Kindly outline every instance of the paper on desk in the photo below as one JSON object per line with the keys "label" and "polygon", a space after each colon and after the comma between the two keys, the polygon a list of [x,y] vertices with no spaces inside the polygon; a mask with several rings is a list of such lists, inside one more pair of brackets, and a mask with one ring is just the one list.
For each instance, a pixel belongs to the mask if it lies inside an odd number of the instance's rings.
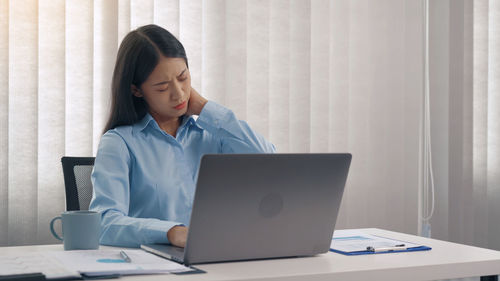
{"label": "paper on desk", "polygon": [[367,247],[382,248],[389,247],[393,247],[399,244],[405,244],[405,247],[410,248],[423,246],[405,241],[396,240],[377,236],[365,233],[361,231],[357,230],[335,230],[333,236],[330,248],[344,252],[351,252],[366,251]]}
{"label": "paper on desk", "polygon": [[34,253],[26,253],[15,255],[10,255],[0,256],[0,276],[20,274],[37,273],[43,273],[47,279],[56,279],[77,278],[81,278],[80,274],[76,271],[68,269],[61,264],[54,258],[45,255],[45,253],[36,252]]}
{"label": "paper on desk", "polygon": [[64,251],[56,251],[50,252],[50,255],[57,259],[67,268],[75,270],[88,276],[93,276],[117,274],[125,275],[134,274],[174,273],[190,271],[193,269],[169,260],[162,258],[139,249],[130,249],[125,251],[130,258],[132,262],[124,262],[120,254],[120,250],[86,250]]}

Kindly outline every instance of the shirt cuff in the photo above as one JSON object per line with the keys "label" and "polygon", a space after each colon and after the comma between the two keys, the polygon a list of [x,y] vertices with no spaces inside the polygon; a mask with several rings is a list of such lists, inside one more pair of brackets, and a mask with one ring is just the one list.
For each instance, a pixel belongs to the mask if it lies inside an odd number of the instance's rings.
{"label": "shirt cuff", "polygon": [[228,117],[232,112],[227,108],[212,101],[208,101],[203,108],[197,120],[197,122],[200,126],[209,131],[215,132],[222,127],[223,123],[228,119]]}
{"label": "shirt cuff", "polygon": [[147,236],[145,236],[152,240],[147,242],[148,243],[155,244],[160,243],[165,244],[169,244],[170,242],[167,237],[167,232],[172,228],[176,226],[184,226],[184,224],[175,222],[167,221],[153,221],[147,228]]}

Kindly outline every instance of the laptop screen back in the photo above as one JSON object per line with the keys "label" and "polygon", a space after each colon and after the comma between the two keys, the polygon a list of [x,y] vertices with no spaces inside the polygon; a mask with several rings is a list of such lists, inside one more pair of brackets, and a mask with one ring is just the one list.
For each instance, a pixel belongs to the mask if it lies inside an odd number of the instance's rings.
{"label": "laptop screen back", "polygon": [[202,156],[184,258],[187,264],[207,262],[315,255],[329,250],[331,240],[338,213],[351,159],[351,154],[219,154]]}

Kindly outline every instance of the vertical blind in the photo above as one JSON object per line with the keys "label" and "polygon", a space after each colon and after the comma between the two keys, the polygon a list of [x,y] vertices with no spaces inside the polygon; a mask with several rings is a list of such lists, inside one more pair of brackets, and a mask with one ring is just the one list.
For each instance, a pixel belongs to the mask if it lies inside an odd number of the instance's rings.
{"label": "vertical blind", "polygon": [[470,35],[465,38],[463,56],[470,61],[464,68],[466,73],[471,77],[463,82],[470,90],[463,95],[464,100],[470,103],[461,112],[465,134],[463,145],[457,148],[467,152],[462,154],[463,170],[470,169],[468,173],[462,172],[464,180],[458,193],[455,191],[451,200],[457,201],[461,199],[468,208],[455,208],[461,212],[455,212],[450,219],[450,233],[455,232],[453,239],[475,245],[500,250],[500,141],[500,2],[492,0],[479,0],[472,3],[464,2],[465,27],[470,29]]}
{"label": "vertical blind", "polygon": [[431,1],[431,43],[430,47],[431,59],[431,123],[433,130],[433,158],[435,163],[436,189],[436,211],[431,221],[433,237],[472,245],[500,250],[500,150],[500,1],[492,0],[448,0],[444,1]]}
{"label": "vertical blind", "polygon": [[[486,188],[488,200],[488,221],[487,225],[491,226],[488,232],[488,246],[495,249],[500,250],[500,224],[498,219],[500,214],[500,113],[500,2],[491,0],[488,3],[488,25],[479,27],[488,30],[488,41],[477,42],[480,48],[481,44],[488,44],[488,55],[486,59],[483,57],[481,69],[486,62],[488,64],[487,83],[487,91],[482,90],[475,98],[476,105],[486,106],[488,111],[487,115],[487,122],[482,124],[483,130],[486,126],[487,145],[485,150],[480,148],[482,137],[475,143],[477,148],[483,156],[487,154],[486,159],[482,158],[476,165],[482,168],[486,166],[485,170],[487,174],[486,181],[487,185]],[[474,73],[478,78],[486,74],[479,69]],[[478,13],[484,13],[484,9]],[[484,116],[484,112],[479,114]]]}
{"label": "vertical blind", "polygon": [[240,119],[247,120],[252,127],[274,143],[279,152],[351,152],[353,160],[337,227],[378,227],[416,234],[418,223],[418,140],[423,84],[423,2],[416,0],[383,0],[379,1],[319,0],[304,1],[194,0],[112,0],[106,1],[74,0],[0,0],[0,245],[17,245],[55,242],[48,229],[49,220],[65,209],[64,188],[60,158],[64,156],[90,156],[95,154],[108,112],[110,100],[110,81],[118,47],[126,32],[146,24],[155,23],[171,31],[185,45],[192,75],[192,85],[203,95],[232,109]]}

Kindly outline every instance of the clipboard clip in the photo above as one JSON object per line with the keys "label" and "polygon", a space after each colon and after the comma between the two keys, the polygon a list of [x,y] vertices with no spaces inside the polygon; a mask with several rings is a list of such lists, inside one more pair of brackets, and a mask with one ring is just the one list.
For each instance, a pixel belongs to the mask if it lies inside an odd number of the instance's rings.
{"label": "clipboard clip", "polygon": [[369,246],[365,249],[369,252],[375,252],[373,253],[380,252],[386,252],[399,251],[403,251],[408,249],[405,244],[399,244],[392,247],[385,247],[375,248],[371,246]]}

